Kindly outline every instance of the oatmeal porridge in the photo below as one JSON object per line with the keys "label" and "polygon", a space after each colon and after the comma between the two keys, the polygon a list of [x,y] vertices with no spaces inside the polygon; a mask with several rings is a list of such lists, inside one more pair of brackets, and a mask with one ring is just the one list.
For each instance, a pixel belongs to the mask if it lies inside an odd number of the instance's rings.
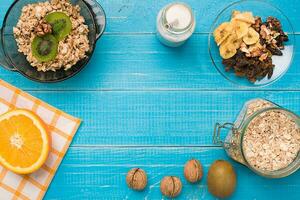
{"label": "oatmeal porridge", "polygon": [[50,1],[42,2],[33,4],[29,4],[23,7],[21,15],[17,24],[13,29],[15,39],[18,47],[18,51],[24,54],[29,63],[39,71],[55,71],[61,69],[68,70],[79,61],[85,58],[87,53],[90,49],[88,37],[89,30],[87,25],[85,24],[85,20],[80,14],[80,8],[78,5],[74,6],[67,0],[52,0]]}

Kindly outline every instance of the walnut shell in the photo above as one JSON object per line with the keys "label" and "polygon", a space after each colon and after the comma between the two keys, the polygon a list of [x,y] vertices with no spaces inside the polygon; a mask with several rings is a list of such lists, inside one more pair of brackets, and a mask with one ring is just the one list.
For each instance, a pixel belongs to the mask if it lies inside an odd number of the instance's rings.
{"label": "walnut shell", "polygon": [[184,175],[187,180],[188,181],[192,183],[196,183],[196,182],[200,181],[203,175],[203,171],[201,163],[197,160],[195,159],[191,159],[193,160],[189,160],[185,165],[184,170]]}
{"label": "walnut shell", "polygon": [[164,195],[171,198],[176,197],[180,194],[182,188],[182,184],[179,178],[174,176],[167,176],[163,178],[160,184],[160,189],[163,195]]}
{"label": "walnut shell", "polygon": [[133,189],[136,190],[140,191],[144,189],[146,187],[147,183],[147,175],[144,170],[143,170],[139,168],[133,168],[127,173],[126,180],[128,187]]}

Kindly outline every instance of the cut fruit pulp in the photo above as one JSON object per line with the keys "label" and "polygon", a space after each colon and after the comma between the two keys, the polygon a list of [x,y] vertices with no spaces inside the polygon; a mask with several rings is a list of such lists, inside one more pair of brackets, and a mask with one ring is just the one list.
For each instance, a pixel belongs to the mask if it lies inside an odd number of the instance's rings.
{"label": "cut fruit pulp", "polygon": [[43,165],[47,158],[49,153],[50,145],[49,137],[44,124],[35,114],[29,111],[20,109],[17,109],[0,116],[0,163],[6,168],[16,173],[21,174],[28,174],[33,172],[39,169]]}

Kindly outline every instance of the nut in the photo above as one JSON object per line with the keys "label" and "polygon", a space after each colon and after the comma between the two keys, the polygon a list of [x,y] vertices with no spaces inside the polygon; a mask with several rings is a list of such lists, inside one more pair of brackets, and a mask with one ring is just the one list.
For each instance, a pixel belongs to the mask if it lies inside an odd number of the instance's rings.
{"label": "nut", "polygon": [[139,168],[133,168],[127,173],[126,180],[128,187],[132,188],[132,189],[140,191],[144,189],[146,187],[147,183],[147,176],[144,170],[143,170]]}
{"label": "nut", "polygon": [[176,197],[180,194],[182,188],[182,184],[179,178],[174,176],[167,176],[163,178],[160,184],[160,189],[162,194],[166,196],[171,198]]}
{"label": "nut", "polygon": [[35,29],[35,33],[39,36],[40,36],[40,37],[50,33],[52,33],[52,26],[49,24],[44,20],[42,20],[37,26]]}
{"label": "nut", "polygon": [[[69,0],[52,0],[39,3],[28,4],[23,7],[20,18],[18,20],[17,25],[13,28],[14,36],[16,40],[19,52],[24,54],[29,63],[39,71],[45,72],[48,71],[54,71],[62,69],[67,70],[74,66],[79,61],[87,57],[86,53],[90,51],[90,46],[88,36],[89,30],[84,19],[80,14],[80,6],[73,6]],[[38,62],[36,58],[32,55],[31,42],[34,37],[44,35],[50,32],[49,25],[39,25],[44,17],[51,12],[64,12],[69,16],[72,23],[72,31],[64,41],[59,41],[58,48],[59,52],[55,60],[48,62]],[[65,45],[67,45],[68,49],[65,49]],[[58,9],[59,6],[62,9]]]}
{"label": "nut", "polygon": [[203,175],[203,171],[201,163],[197,160],[195,159],[191,159],[193,160],[189,160],[185,165],[184,170],[184,175],[187,180],[192,183],[196,183],[196,182],[200,181]]}

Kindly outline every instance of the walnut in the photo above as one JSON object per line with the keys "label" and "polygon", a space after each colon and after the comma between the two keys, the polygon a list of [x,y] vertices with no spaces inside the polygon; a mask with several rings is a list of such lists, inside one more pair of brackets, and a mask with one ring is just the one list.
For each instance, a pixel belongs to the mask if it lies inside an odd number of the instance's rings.
{"label": "walnut", "polygon": [[269,55],[267,54],[269,53],[266,53],[262,54],[259,58],[259,60],[263,62],[263,61],[267,59]]}
{"label": "walnut", "polygon": [[267,51],[266,50],[259,42],[254,45],[250,46],[248,50],[249,50],[249,53],[246,54],[247,57],[259,57],[265,52],[263,51]]}
{"label": "walnut", "polygon": [[132,168],[127,174],[126,180],[128,187],[132,188],[132,189],[140,191],[142,190],[146,187],[147,183],[147,176],[144,170],[143,170],[139,168]]}
{"label": "walnut", "polygon": [[262,20],[261,17],[255,17],[255,24],[251,26],[259,33],[260,33],[260,28],[262,24]]}
{"label": "walnut", "polygon": [[240,47],[240,50],[245,53],[247,54],[251,53],[250,52],[247,46],[243,41]]}
{"label": "walnut", "polygon": [[[26,5],[22,8],[20,17],[16,25],[13,29],[14,36],[17,43],[18,49],[19,52],[24,54],[30,65],[34,67],[39,71],[45,72],[48,71],[55,71],[61,69],[67,71],[82,59],[86,59],[87,55],[86,54],[91,51],[92,46],[90,43],[88,36],[89,32],[89,28],[85,23],[84,17],[80,15],[80,7],[77,5],[73,6],[69,0],[51,0],[39,3],[35,3]],[[31,46],[32,39],[38,35],[44,35],[44,30],[43,26],[36,27],[40,24],[42,19],[48,14],[53,12],[63,12],[69,16],[72,23],[72,31],[64,41],[60,41],[58,45],[58,54],[55,60],[49,62],[45,62],[41,63],[32,55]],[[61,9],[57,8],[57,4],[60,4]],[[76,20],[73,16],[75,15],[77,16]],[[67,44],[67,48],[63,46]],[[50,31],[48,29],[46,32]]]}
{"label": "walnut", "polygon": [[267,27],[266,25],[262,25],[261,28],[260,34],[262,38],[268,41],[269,39],[270,41],[271,36],[271,32]]}
{"label": "walnut", "polygon": [[180,194],[182,188],[182,184],[179,178],[174,176],[167,176],[163,178],[160,184],[160,189],[163,195],[164,195],[171,198],[176,197]]}
{"label": "walnut", "polygon": [[197,160],[195,159],[191,159],[193,160],[189,160],[185,165],[184,170],[184,175],[187,180],[192,183],[196,183],[196,182],[200,181],[203,175],[203,171],[201,163]]}
{"label": "walnut", "polygon": [[54,5],[58,4],[59,2],[59,0],[51,0],[50,3]]}
{"label": "walnut", "polygon": [[41,20],[35,29],[35,33],[39,36],[40,36],[40,37],[50,33],[52,33],[52,26],[49,24],[44,20],[42,20],[42,22]]}

